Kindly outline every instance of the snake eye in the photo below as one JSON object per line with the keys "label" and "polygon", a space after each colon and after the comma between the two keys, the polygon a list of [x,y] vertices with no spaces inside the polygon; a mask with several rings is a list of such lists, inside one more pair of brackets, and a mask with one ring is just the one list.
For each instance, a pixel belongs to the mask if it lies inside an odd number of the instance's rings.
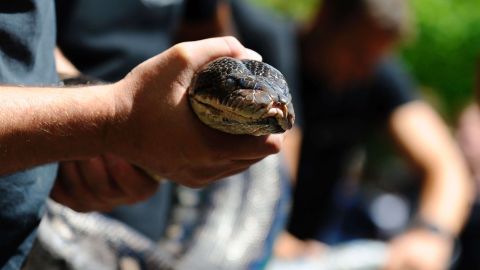
{"label": "snake eye", "polygon": [[236,87],[237,85],[237,80],[232,77],[227,77],[225,81],[225,87],[228,89],[232,89]]}

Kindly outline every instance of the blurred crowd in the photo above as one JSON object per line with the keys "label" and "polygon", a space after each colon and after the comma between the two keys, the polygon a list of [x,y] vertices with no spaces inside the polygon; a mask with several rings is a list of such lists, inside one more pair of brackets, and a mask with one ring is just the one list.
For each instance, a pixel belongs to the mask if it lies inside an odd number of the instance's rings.
{"label": "blurred crowd", "polygon": [[[455,123],[446,123],[420,91],[415,79],[407,70],[396,52],[404,41],[414,38],[414,19],[407,0],[322,0],[308,22],[296,22],[242,0],[56,0],[57,38],[57,70],[63,79],[85,76],[107,82],[118,81],[138,64],[178,43],[220,36],[234,36],[245,46],[259,53],[265,61],[282,72],[288,82],[297,116],[294,129],[287,131],[285,144],[279,156],[280,167],[276,169],[283,180],[274,183],[282,193],[269,195],[280,203],[271,204],[268,232],[256,237],[261,244],[261,257],[235,256],[219,251],[214,255],[229,260],[249,260],[248,269],[282,270],[287,269],[414,269],[418,270],[465,269],[480,269],[480,260],[476,253],[480,246],[480,209],[477,198],[480,182],[480,110],[474,99]],[[178,256],[196,244],[198,227],[207,226],[204,208],[223,203],[213,199],[215,185],[197,190],[183,187],[165,180],[152,197],[138,204],[121,206],[103,214],[120,221],[157,243],[170,243],[162,246]],[[238,216],[236,222],[258,218],[252,205],[252,215]],[[238,208],[212,212],[216,215],[235,214]],[[248,229],[247,222],[244,228],[237,226],[234,233],[239,234]],[[479,76],[476,92],[480,94],[480,67]],[[241,194],[246,191],[239,188],[232,191]],[[220,225],[218,235],[225,233]],[[223,269],[232,269],[222,264]]]}

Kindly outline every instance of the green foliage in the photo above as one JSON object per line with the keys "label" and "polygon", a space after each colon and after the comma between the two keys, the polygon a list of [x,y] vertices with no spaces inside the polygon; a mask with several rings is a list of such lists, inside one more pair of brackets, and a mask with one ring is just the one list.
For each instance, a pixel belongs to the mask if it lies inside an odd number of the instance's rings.
{"label": "green foliage", "polygon": [[415,13],[418,33],[414,43],[406,46],[402,53],[411,71],[422,86],[433,88],[440,98],[442,111],[450,120],[454,119],[459,111],[472,97],[474,85],[475,63],[480,56],[480,0],[417,0],[411,1]]}
{"label": "green foliage", "polygon": [[[416,0],[410,2],[414,11],[417,32],[416,39],[402,49],[401,54],[410,70],[423,89],[431,89],[429,94],[437,97],[441,111],[448,119],[453,120],[459,111],[472,97],[474,82],[474,72],[476,59],[480,59],[480,0]],[[287,16],[300,20],[306,20],[318,6],[319,0],[298,0],[294,1],[284,0],[249,0],[261,6],[272,8]]]}
{"label": "green foliage", "polygon": [[293,18],[297,20],[301,21],[305,20],[311,16],[318,6],[320,0],[259,0],[249,0],[254,4],[268,8],[274,9],[283,15]]}

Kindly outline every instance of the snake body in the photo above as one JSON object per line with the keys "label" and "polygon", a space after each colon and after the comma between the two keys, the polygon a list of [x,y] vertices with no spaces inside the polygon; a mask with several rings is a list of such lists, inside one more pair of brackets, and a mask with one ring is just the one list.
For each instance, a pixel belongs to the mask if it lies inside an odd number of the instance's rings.
{"label": "snake body", "polygon": [[210,62],[205,68],[198,72],[189,89],[190,104],[202,122],[213,128],[229,133],[236,134],[264,135],[272,133],[281,133],[292,127],[295,117],[292,101],[288,86],[284,77],[277,69],[263,62],[252,60],[241,60],[225,57]]}

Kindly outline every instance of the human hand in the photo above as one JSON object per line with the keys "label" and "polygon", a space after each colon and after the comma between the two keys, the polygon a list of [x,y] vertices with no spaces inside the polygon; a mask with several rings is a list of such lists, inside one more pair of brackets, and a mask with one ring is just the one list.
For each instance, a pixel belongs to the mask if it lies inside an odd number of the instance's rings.
{"label": "human hand", "polygon": [[68,161],[60,163],[59,173],[51,194],[51,198],[77,211],[109,211],[118,205],[129,204],[144,200],[155,193],[158,188],[158,182],[150,178],[143,172],[134,167],[121,158],[111,155],[105,155],[84,160],[76,161]]}
{"label": "human hand", "polygon": [[279,236],[276,241],[274,247],[274,256],[283,260],[296,260],[301,259],[307,257],[317,258],[323,255],[323,254],[328,248],[328,246],[318,241],[312,240],[301,240],[297,238],[291,234],[287,232],[282,232]]}
{"label": "human hand", "polygon": [[414,229],[403,234],[397,237],[390,243],[389,254],[385,270],[443,270],[448,268],[450,258],[453,251],[453,243],[446,238],[429,231],[422,229]]}
{"label": "human hand", "polygon": [[161,54],[148,60],[137,67],[125,78],[114,85],[116,93],[116,108],[114,120],[106,132],[106,141],[108,150],[147,170],[187,186],[196,187],[204,186],[214,180],[243,171],[268,155],[279,152],[285,135],[253,136],[229,135],[212,129],[201,123],[193,113],[188,102],[187,90],[196,71],[214,59],[224,56],[261,60],[259,55],[245,48],[232,36],[178,44]]}

